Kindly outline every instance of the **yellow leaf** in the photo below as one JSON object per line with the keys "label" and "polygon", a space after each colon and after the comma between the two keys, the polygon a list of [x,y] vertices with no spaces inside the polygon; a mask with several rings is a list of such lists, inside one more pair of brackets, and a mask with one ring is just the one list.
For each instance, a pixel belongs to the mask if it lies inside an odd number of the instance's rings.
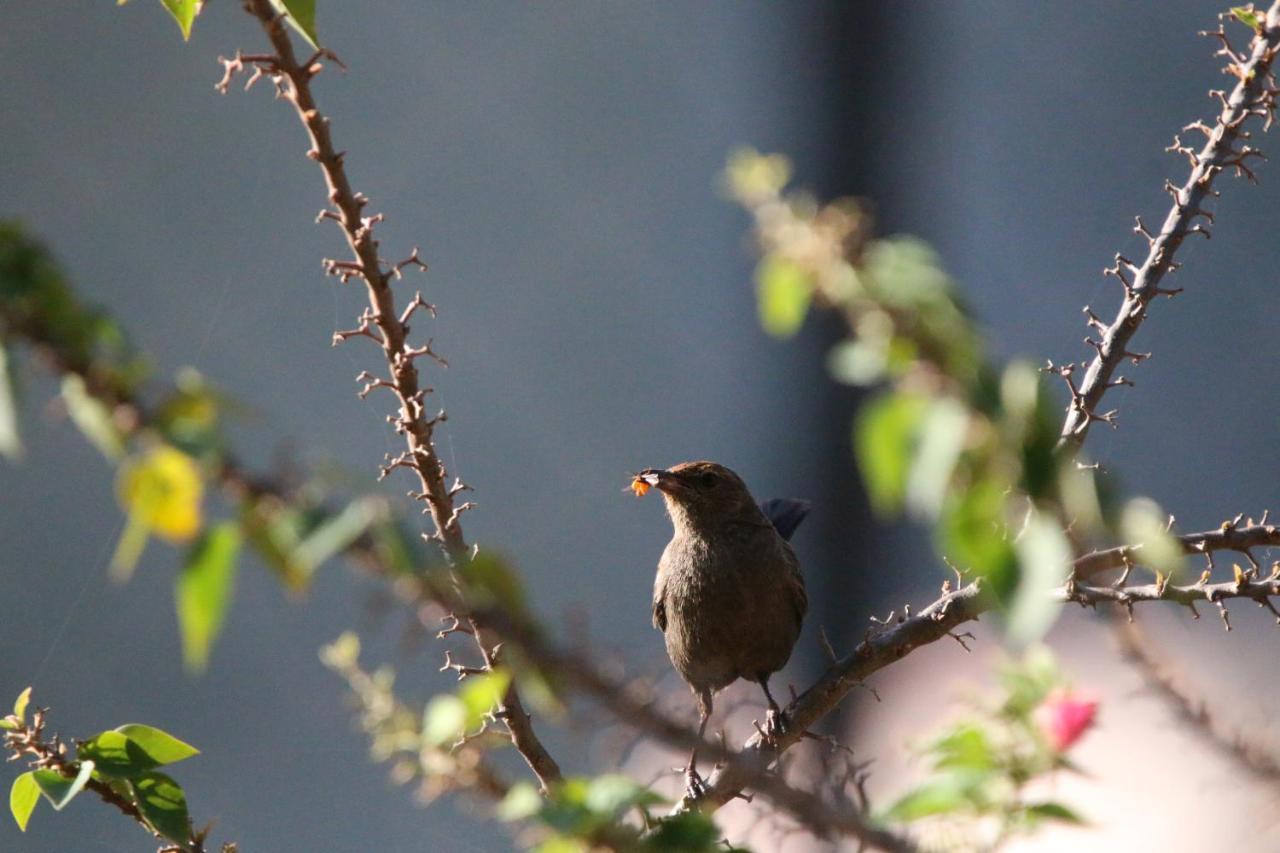
{"label": "yellow leaf", "polygon": [[133,459],[122,468],[118,484],[119,498],[130,518],[162,538],[172,542],[184,542],[191,539],[201,528],[201,505],[203,494],[203,484],[198,466],[192,458],[168,445],[155,448],[140,458]]}

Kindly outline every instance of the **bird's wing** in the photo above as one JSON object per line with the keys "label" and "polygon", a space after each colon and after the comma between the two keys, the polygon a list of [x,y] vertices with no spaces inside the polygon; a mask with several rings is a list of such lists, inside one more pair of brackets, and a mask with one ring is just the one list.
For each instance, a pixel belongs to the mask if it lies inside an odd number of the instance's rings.
{"label": "bird's wing", "polygon": [[787,498],[774,498],[760,503],[760,509],[784,540],[789,540],[811,509],[811,505],[809,501]]}
{"label": "bird's wing", "polygon": [[667,617],[665,603],[665,584],[660,577],[655,585],[655,589],[652,608],[652,620],[655,628],[665,633],[667,626]]}
{"label": "bird's wing", "polygon": [[803,620],[808,608],[808,600],[804,582],[797,566],[793,565],[787,575],[787,590],[790,595],[796,619],[797,625],[803,624]]}

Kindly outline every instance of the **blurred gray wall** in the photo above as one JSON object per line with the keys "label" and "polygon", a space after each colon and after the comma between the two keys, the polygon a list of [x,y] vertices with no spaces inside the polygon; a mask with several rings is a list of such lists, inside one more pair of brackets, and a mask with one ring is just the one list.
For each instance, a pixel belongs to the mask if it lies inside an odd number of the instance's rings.
{"label": "blurred gray wall", "polygon": [[[1016,4],[631,3],[425,4],[388,2],[320,3],[321,31],[352,71],[323,74],[317,88],[357,185],[389,216],[380,236],[389,255],[419,244],[432,269],[420,285],[442,312],[429,333],[452,367],[430,379],[451,416],[440,445],[452,468],[477,487],[481,508],[464,519],[471,538],[507,552],[528,572],[541,613],[584,619],[593,641],[646,672],[666,672],[659,638],[647,625],[652,567],[668,533],[658,502],[622,495],[628,470],[704,456],[735,466],[761,495],[810,495],[819,506],[798,542],[820,603],[812,620],[856,636],[871,609],[927,597],[939,578],[923,533],[869,525],[846,448],[852,395],[826,381],[821,356],[836,327],[820,317],[792,344],[772,342],[756,326],[743,215],[717,197],[713,183],[729,148],[742,143],[794,156],[802,184],[874,196],[887,230],[915,232],[934,242],[971,297],[1001,356],[1082,357],[1080,304],[1115,305],[1116,288],[1097,274],[1118,248],[1133,252],[1132,215],[1163,212],[1162,180],[1182,167],[1161,151],[1176,128],[1211,109],[1203,90],[1226,84],[1196,31],[1211,24],[1214,5]],[[329,333],[359,311],[360,294],[321,277],[318,258],[342,253],[337,232],[310,224],[324,193],[294,117],[264,89],[218,97],[216,55],[260,49],[261,35],[233,3],[211,4],[187,46],[155,3],[77,5],[73,12],[11,1],[0,10],[0,215],[20,215],[55,248],[84,295],[121,316],[163,372],[192,362],[258,413],[236,431],[248,457],[265,464],[284,440],[363,477],[394,443],[377,396],[361,404],[348,380],[377,361],[372,347],[329,348]],[[324,569],[306,602],[290,602],[258,566],[246,564],[226,635],[201,680],[181,674],[170,597],[176,554],[154,543],[129,588],[108,585],[104,562],[120,525],[107,466],[44,407],[51,384],[28,387],[26,463],[0,466],[0,699],[31,683],[68,735],[135,720],[164,726],[206,750],[179,770],[196,815],[247,850],[501,850],[510,841],[441,803],[423,811],[368,761],[336,681],[321,668],[314,650],[348,626],[368,626],[370,661],[395,661],[411,698],[435,685],[436,649],[397,652],[398,622],[368,617],[370,587],[337,565]],[[1184,297],[1157,306],[1138,343],[1157,357],[1134,371],[1139,387],[1117,392],[1122,429],[1094,431],[1090,448],[1194,528],[1264,505],[1274,493],[1274,433],[1280,402],[1267,392],[1280,344],[1270,330],[1277,256],[1270,230],[1280,198],[1266,167],[1260,189],[1226,181],[1216,238],[1187,246]],[[141,832],[86,799],[58,816],[42,806],[25,837],[0,820],[0,850],[145,850]],[[569,769],[587,769],[588,757],[559,741]],[[1232,661],[1246,669],[1258,642],[1238,642]]]}

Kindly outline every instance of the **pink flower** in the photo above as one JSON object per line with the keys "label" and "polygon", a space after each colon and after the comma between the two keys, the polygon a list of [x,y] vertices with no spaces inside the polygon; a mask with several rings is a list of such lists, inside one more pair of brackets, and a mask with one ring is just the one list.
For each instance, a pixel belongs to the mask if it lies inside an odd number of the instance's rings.
{"label": "pink flower", "polygon": [[1057,753],[1065,752],[1093,725],[1099,702],[1095,699],[1063,690],[1056,690],[1047,697],[1036,713],[1035,720],[1042,734]]}

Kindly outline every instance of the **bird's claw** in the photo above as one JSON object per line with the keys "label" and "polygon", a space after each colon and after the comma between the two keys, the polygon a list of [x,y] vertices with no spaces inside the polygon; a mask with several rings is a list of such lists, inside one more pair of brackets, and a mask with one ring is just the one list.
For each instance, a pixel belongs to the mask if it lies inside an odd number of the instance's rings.
{"label": "bird's claw", "polygon": [[697,771],[695,767],[691,766],[684,769],[685,781],[685,787],[683,798],[686,802],[692,803],[697,802],[708,794],[708,788],[704,779]]}
{"label": "bird's claw", "polygon": [[770,708],[766,714],[764,733],[766,740],[775,745],[779,739],[790,731],[790,720],[785,711],[777,708]]}

